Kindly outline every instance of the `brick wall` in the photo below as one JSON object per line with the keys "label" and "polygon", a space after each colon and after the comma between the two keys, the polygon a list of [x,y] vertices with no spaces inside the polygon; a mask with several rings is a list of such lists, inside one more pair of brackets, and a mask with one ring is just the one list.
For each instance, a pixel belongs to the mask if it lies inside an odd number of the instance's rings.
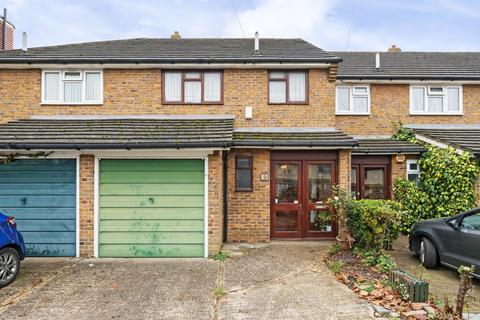
{"label": "brick wall", "polygon": [[[33,115],[118,115],[130,114],[134,115],[157,114],[203,114],[236,115],[236,127],[250,127],[261,126],[265,127],[278,126],[294,127],[298,126],[315,127],[333,127],[335,122],[334,109],[334,83],[328,81],[328,70],[324,69],[310,70],[309,75],[309,105],[269,105],[267,98],[267,70],[258,70],[232,69],[224,71],[224,105],[162,105],[162,96],[161,71],[157,69],[135,70],[119,70],[109,69],[104,71],[104,104],[99,106],[89,105],[74,106],[50,105],[40,105],[41,93],[41,70],[36,69],[28,70],[0,70],[0,123],[20,118],[27,118]],[[245,120],[245,106],[253,106],[253,120]]]}
{"label": "brick wall", "polygon": [[395,132],[396,125],[400,122],[404,124],[476,124],[480,123],[480,108],[477,107],[480,103],[480,85],[463,85],[463,102],[464,116],[437,116],[409,115],[409,85],[405,84],[370,84],[371,104],[371,114],[366,116],[336,116],[336,127],[341,130],[353,135],[389,135]]}
{"label": "brick wall", "polygon": [[79,242],[80,250],[80,257],[92,257],[94,254],[94,155],[81,155],[79,163],[80,188],[79,197],[80,225],[80,244]]}
{"label": "brick wall", "polygon": [[[270,181],[260,181],[260,177],[261,173],[265,173],[270,174],[270,150],[246,149],[236,149],[229,152],[228,161],[228,242],[246,242],[250,243],[261,242],[265,242],[270,240]],[[236,155],[246,155],[253,156],[253,192],[240,192],[235,191],[235,159]]]}
{"label": "brick wall", "polygon": [[[7,23],[6,29],[5,48],[6,50],[10,50],[13,49],[14,45],[14,29],[11,25]],[[0,17],[0,51],[2,51],[1,42],[2,44],[3,32],[3,21]]]}
{"label": "brick wall", "polygon": [[338,155],[338,180],[337,182],[339,187],[345,190],[350,191],[351,183],[351,151],[349,150],[339,150]]}
{"label": "brick wall", "polygon": [[214,151],[216,152],[208,157],[208,211],[208,249],[209,255],[219,252],[221,249],[223,241],[223,220],[224,210],[223,195],[224,191],[223,176],[223,165],[222,152],[218,151]]}

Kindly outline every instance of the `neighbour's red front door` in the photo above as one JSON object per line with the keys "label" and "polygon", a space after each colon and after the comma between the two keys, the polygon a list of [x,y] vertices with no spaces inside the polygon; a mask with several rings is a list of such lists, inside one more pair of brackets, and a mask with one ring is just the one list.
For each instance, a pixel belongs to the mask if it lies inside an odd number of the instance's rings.
{"label": "neighbour's red front door", "polygon": [[331,211],[326,202],[331,195],[332,187],[336,182],[336,161],[325,161],[303,160],[299,161],[285,160],[272,161],[271,168],[272,183],[271,188],[271,238],[333,238],[336,234],[336,225],[332,218]]}

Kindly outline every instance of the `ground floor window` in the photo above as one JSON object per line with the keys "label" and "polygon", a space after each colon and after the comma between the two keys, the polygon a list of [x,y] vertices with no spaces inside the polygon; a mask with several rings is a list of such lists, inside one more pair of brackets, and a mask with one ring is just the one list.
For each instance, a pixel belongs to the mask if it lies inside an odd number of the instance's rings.
{"label": "ground floor window", "polygon": [[407,160],[407,178],[408,180],[418,182],[420,170],[418,163],[418,160],[414,159],[416,160]]}
{"label": "ground floor window", "polygon": [[236,169],[236,179],[235,181],[236,191],[253,191],[253,156],[237,156],[235,162],[236,166],[235,171]]}

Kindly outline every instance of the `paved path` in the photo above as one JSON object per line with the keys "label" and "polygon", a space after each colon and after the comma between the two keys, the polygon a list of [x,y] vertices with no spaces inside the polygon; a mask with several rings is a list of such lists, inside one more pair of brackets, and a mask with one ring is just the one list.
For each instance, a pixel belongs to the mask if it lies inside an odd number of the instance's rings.
{"label": "paved path", "polygon": [[[197,320],[212,319],[369,319],[371,313],[369,305],[358,298],[343,285],[337,282],[321,260],[330,245],[326,243],[283,243],[270,245],[261,249],[250,250],[243,255],[233,257],[224,262],[202,259],[90,259],[86,260],[70,259],[27,259],[24,263],[21,275],[13,285],[0,291],[0,319],[193,319]],[[224,291],[225,295],[214,295],[219,292]]]}

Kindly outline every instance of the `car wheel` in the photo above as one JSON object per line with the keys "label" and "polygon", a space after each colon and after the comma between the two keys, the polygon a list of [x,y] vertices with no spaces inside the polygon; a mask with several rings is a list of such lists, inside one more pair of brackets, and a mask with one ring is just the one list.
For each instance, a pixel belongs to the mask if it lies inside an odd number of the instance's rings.
{"label": "car wheel", "polygon": [[429,269],[437,267],[438,263],[438,255],[435,247],[431,241],[427,238],[423,238],[420,244],[419,252],[419,256],[421,264],[425,267]]}
{"label": "car wheel", "polygon": [[20,258],[18,253],[15,249],[11,248],[4,248],[0,250],[0,288],[7,286],[14,281],[20,269]]}

